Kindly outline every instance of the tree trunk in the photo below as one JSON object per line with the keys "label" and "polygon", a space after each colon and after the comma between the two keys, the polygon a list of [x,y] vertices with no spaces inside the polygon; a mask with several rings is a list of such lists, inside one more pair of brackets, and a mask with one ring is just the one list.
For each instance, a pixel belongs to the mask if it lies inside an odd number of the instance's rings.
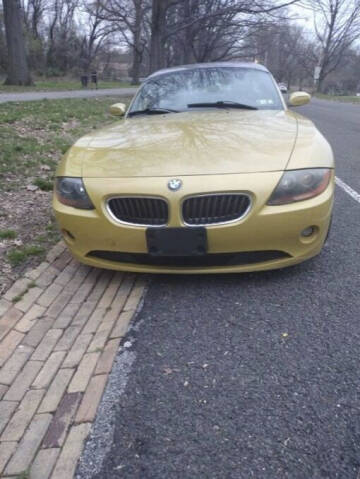
{"label": "tree trunk", "polygon": [[141,63],[143,54],[142,53],[141,36],[141,32],[143,16],[142,14],[143,12],[142,4],[141,0],[134,0],[135,12],[134,34],[133,57],[133,62],[131,71],[131,75],[132,79],[131,84],[135,85],[139,83]]}
{"label": "tree trunk", "polygon": [[135,46],[133,49],[133,62],[131,70],[131,85],[135,85],[139,84],[140,80],[140,70],[142,59],[142,54]]}
{"label": "tree trunk", "polygon": [[316,83],[316,92],[319,93],[323,93],[324,84],[324,80],[325,80],[327,75],[326,74],[324,67],[324,64],[322,64],[319,76],[319,78]]}
{"label": "tree trunk", "polygon": [[[193,27],[189,24],[184,30],[183,34],[184,38],[183,64],[187,64],[194,63],[195,60],[192,48],[192,44],[194,39],[193,34]],[[183,4],[184,14],[184,22],[189,23],[191,19],[192,14],[192,10],[190,0],[184,0]]]}
{"label": "tree trunk", "polygon": [[32,81],[27,61],[24,36],[23,31],[21,5],[19,0],[3,0],[4,16],[8,53],[8,74],[5,83],[7,85],[31,85]]}
{"label": "tree trunk", "polygon": [[323,88],[325,87],[323,85],[325,77],[324,79],[324,77],[320,76],[319,80],[317,82],[316,92],[321,93],[323,93]]}
{"label": "tree trunk", "polygon": [[166,13],[168,0],[152,0],[152,13],[151,34],[150,57],[150,73],[160,69],[164,67],[166,63],[165,54],[165,47],[164,43],[165,37]]}

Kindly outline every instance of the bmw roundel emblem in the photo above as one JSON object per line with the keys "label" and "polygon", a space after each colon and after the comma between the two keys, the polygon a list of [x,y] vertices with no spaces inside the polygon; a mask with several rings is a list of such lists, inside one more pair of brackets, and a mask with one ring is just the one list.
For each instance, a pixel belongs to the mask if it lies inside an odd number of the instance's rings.
{"label": "bmw roundel emblem", "polygon": [[180,189],[182,185],[182,181],[179,179],[172,179],[168,181],[168,186],[169,190],[174,191],[176,191]]}

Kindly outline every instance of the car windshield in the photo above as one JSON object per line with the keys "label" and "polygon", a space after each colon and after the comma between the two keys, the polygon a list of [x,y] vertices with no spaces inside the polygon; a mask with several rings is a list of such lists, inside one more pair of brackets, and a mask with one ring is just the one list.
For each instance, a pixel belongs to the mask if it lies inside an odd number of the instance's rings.
{"label": "car windshield", "polygon": [[213,67],[205,68],[199,68],[185,69],[161,74],[146,81],[138,93],[131,107],[129,114],[131,115],[135,112],[154,113],[162,109],[164,113],[168,112],[192,110],[202,108],[238,108],[282,110],[283,105],[271,75],[267,72],[253,68],[239,67]]}

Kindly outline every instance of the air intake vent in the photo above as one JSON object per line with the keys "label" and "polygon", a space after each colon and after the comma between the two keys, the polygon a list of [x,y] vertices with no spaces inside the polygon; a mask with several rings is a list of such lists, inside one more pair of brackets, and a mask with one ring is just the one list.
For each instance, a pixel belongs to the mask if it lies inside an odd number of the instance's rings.
{"label": "air intake vent", "polygon": [[202,256],[198,256],[170,257],[152,256],[148,254],[136,253],[129,253],[109,251],[90,251],[87,256],[91,258],[96,258],[114,262],[126,263],[150,266],[179,267],[179,268],[190,267],[204,267],[227,266],[247,265],[282,259],[290,258],[291,256],[284,252],[280,251],[256,251],[232,253],[225,253],[209,254]]}
{"label": "air intake vent", "polygon": [[182,211],[184,222],[189,225],[207,225],[231,222],[240,219],[249,209],[251,201],[249,196],[242,194],[214,194],[210,195],[202,195],[189,198],[184,201]]}
{"label": "air intake vent", "polygon": [[130,224],[148,226],[157,226],[166,225],[168,221],[168,205],[166,201],[160,198],[138,197],[118,197],[108,200],[108,206],[109,210],[116,219],[122,222]]}

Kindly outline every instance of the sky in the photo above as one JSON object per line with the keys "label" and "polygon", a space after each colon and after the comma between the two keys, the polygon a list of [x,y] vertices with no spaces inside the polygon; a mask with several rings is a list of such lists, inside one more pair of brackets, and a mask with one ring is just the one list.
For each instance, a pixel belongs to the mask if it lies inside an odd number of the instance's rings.
{"label": "sky", "polygon": [[293,5],[290,10],[293,14],[297,17],[296,22],[302,26],[305,30],[309,32],[312,36],[314,32],[313,13],[310,9],[307,9],[298,5]]}

